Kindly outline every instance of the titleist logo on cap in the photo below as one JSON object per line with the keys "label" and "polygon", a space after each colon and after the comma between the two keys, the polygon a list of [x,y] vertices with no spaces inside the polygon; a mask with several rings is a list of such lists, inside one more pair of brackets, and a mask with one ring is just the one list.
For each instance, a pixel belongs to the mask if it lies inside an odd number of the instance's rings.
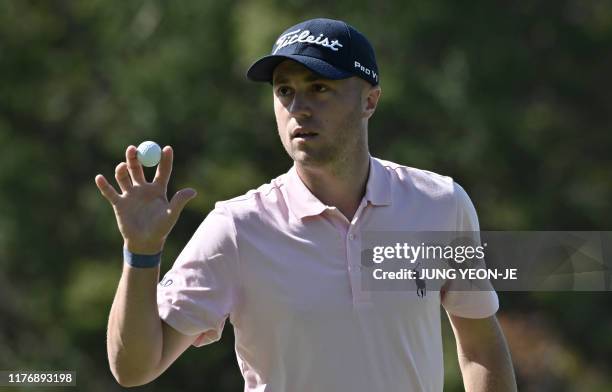
{"label": "titleist logo on cap", "polygon": [[290,45],[297,43],[307,43],[326,47],[334,51],[338,51],[343,45],[337,40],[330,40],[330,38],[320,34],[316,37],[311,34],[309,30],[303,30],[300,29],[281,35],[276,42],[276,47],[273,52],[274,55],[279,50]]}

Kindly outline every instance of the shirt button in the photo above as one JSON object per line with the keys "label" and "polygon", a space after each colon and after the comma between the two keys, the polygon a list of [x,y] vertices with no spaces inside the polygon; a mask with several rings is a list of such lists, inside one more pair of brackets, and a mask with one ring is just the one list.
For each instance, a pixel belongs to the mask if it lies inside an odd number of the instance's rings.
{"label": "shirt button", "polygon": [[356,237],[356,235],[354,234],[350,234],[349,237],[350,240],[354,240]]}

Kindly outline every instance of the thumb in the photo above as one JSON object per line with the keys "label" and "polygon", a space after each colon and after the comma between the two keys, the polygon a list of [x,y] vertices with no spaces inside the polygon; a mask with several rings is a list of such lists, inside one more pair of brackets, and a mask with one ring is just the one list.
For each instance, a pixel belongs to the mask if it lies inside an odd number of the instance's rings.
{"label": "thumb", "polygon": [[170,201],[169,205],[170,209],[170,213],[176,217],[179,215],[187,203],[197,195],[197,193],[194,189],[190,188],[186,188],[181,190],[177,191]]}

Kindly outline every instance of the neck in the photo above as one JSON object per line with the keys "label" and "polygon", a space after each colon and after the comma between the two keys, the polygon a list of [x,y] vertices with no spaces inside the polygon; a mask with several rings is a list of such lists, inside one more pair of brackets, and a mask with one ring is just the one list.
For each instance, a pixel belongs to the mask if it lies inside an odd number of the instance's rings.
{"label": "neck", "polygon": [[324,204],[338,208],[350,222],[353,218],[365,193],[367,181],[369,173],[369,152],[366,150],[342,162],[336,162],[333,164],[322,166],[303,165],[296,161],[296,167],[298,175],[306,186],[312,193],[316,197]]}

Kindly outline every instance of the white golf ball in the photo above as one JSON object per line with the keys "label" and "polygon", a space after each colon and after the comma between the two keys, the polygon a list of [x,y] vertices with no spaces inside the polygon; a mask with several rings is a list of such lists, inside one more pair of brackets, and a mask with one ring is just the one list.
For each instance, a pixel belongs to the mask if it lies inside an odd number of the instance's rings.
{"label": "white golf ball", "polygon": [[159,145],[152,141],[143,141],[137,148],[137,158],[142,165],[146,167],[152,167],[158,164],[160,160],[161,156],[161,149]]}

